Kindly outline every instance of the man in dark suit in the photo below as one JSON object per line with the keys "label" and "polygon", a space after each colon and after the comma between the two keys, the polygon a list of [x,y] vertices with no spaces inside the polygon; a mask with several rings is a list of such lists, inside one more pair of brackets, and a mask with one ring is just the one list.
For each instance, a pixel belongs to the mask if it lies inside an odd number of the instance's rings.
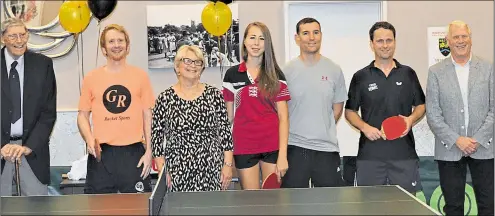
{"label": "man in dark suit", "polygon": [[27,44],[29,33],[22,21],[13,17],[2,22],[1,35],[1,41],[5,45],[1,50],[1,151],[1,196],[8,196],[12,195],[15,164],[17,160],[20,164],[19,169],[20,177],[21,195],[27,196],[32,195],[48,195],[48,185],[50,181],[49,168],[50,164],[49,147],[49,140],[56,118],[56,83],[52,60],[46,56],[28,51]]}

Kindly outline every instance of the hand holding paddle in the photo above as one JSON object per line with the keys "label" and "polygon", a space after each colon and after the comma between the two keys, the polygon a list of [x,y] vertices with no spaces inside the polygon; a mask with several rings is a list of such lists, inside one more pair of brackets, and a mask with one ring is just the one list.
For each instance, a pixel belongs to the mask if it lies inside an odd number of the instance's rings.
{"label": "hand holding paddle", "polygon": [[99,162],[101,161],[101,150],[102,152],[100,144],[98,141],[98,140],[95,139],[94,148],[94,153],[95,153],[94,155],[98,163]]}
{"label": "hand holding paddle", "polygon": [[276,171],[275,173],[277,177],[277,181],[280,183],[282,178],[286,173],[288,169],[288,161],[286,157],[283,157],[279,156],[279,158],[277,160],[276,167]]}
{"label": "hand holding paddle", "polygon": [[403,118],[406,123],[406,128],[401,136],[401,138],[407,135],[412,128],[412,125],[413,123],[410,117],[406,117],[401,115],[398,115]]}
{"label": "hand holding paddle", "polygon": [[408,118],[401,115],[397,116],[393,116],[386,119],[382,122],[382,133],[384,137],[384,139],[389,140],[394,140],[402,137],[408,134],[409,131],[411,126],[411,122]]}

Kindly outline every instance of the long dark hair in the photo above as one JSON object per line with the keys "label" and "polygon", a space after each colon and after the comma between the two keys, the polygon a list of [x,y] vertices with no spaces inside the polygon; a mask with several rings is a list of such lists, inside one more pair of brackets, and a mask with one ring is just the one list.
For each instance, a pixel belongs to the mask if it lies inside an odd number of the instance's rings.
{"label": "long dark hair", "polygon": [[[244,40],[246,40],[247,35],[250,28],[254,26],[258,27],[262,32],[264,39],[264,53],[262,54],[262,58],[259,76],[259,87],[262,96],[269,98],[275,98],[279,90],[280,86],[279,81],[279,77],[283,75],[282,71],[277,63],[275,56],[271,35],[269,30],[266,25],[260,22],[253,22],[248,25],[245,30],[244,35]],[[245,46],[243,42],[242,47],[242,56],[244,61],[247,62],[248,58],[248,54]]]}

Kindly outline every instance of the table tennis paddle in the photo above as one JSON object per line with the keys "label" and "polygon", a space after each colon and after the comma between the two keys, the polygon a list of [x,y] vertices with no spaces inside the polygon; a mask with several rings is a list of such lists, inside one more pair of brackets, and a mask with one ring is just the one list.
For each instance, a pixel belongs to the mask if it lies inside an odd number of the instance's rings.
{"label": "table tennis paddle", "polygon": [[100,144],[95,138],[95,157],[98,163],[99,162],[101,161],[101,150],[102,152]]}
{"label": "table tennis paddle", "polygon": [[276,189],[281,187],[281,183],[278,182],[276,173],[271,173],[270,175],[265,178],[262,184],[262,189]]}
{"label": "table tennis paddle", "polygon": [[401,137],[401,136],[406,129],[407,125],[403,117],[397,116],[393,116],[386,119],[382,122],[382,131],[385,135],[387,140],[393,140]]}

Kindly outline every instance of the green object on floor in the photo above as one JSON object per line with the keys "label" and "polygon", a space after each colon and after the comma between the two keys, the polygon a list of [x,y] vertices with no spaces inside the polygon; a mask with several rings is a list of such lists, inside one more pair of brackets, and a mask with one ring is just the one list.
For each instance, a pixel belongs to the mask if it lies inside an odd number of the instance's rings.
{"label": "green object on floor", "polygon": [[[471,185],[467,184],[466,183],[465,190],[464,212],[464,215],[478,215],[477,205],[474,193],[474,191]],[[438,186],[434,191],[430,199],[430,206],[435,209],[437,210],[444,215],[445,215],[445,211],[444,213],[443,208],[445,206],[445,202],[443,194],[440,186]]]}
{"label": "green object on floor", "polygon": [[416,192],[416,198],[417,198],[423,202],[423,203],[428,205],[427,200],[426,202],[426,198],[423,192],[424,191],[420,191]]}

